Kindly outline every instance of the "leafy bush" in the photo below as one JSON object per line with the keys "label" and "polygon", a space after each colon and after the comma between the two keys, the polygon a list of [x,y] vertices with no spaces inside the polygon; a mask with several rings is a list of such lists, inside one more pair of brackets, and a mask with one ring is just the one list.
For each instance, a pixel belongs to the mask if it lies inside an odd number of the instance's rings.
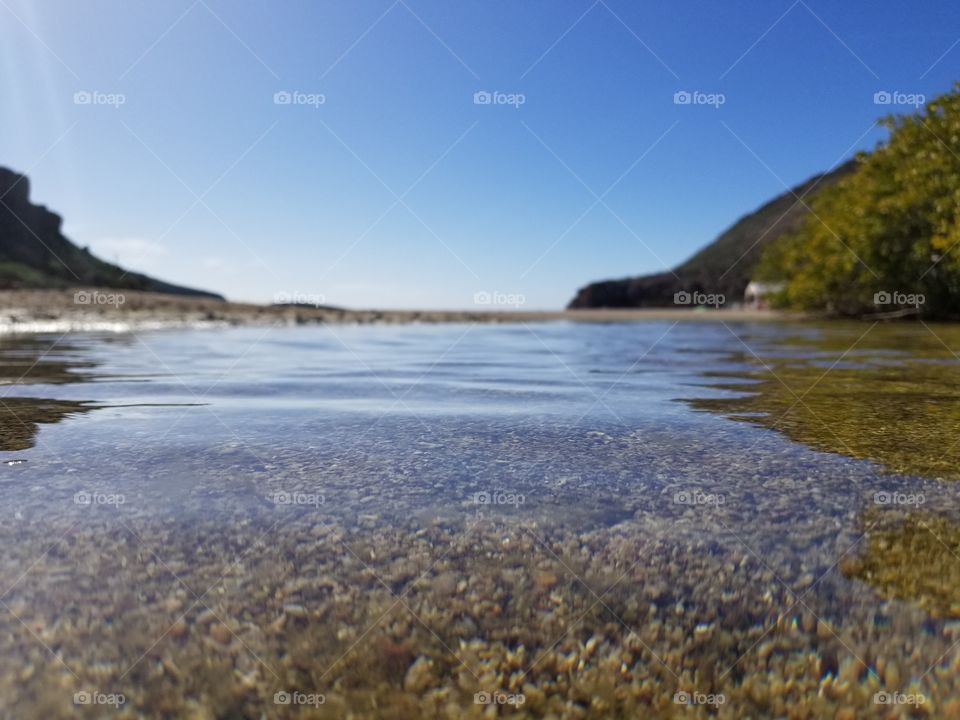
{"label": "leafy bush", "polygon": [[771,244],[763,255],[756,274],[762,279],[785,282],[775,302],[786,307],[845,315],[864,315],[902,310],[939,318],[960,316],[960,82],[952,91],[936,98],[913,115],[887,117],[881,121],[891,132],[888,140],[870,153],[860,153],[856,171],[815,195],[809,203],[812,210],[798,230]]}

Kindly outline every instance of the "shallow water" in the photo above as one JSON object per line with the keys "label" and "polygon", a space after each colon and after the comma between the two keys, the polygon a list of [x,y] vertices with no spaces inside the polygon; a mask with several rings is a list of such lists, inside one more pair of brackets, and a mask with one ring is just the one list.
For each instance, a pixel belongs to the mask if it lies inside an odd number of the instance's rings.
{"label": "shallow water", "polygon": [[12,383],[0,392],[0,535],[0,700],[11,717],[490,717],[859,717],[960,716],[956,682],[960,604],[960,503],[957,491],[959,330],[948,326],[679,323],[649,323],[269,328],[7,339],[0,342],[0,372]]}

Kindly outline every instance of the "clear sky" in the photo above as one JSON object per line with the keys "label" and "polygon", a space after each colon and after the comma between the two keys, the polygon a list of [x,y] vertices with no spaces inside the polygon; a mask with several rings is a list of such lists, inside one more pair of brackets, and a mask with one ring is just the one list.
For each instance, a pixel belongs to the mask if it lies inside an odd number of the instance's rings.
{"label": "clear sky", "polygon": [[[34,199],[64,215],[67,236],[107,258],[165,279],[219,291],[237,300],[270,301],[279,293],[316,297],[347,306],[471,308],[476,292],[522,295],[528,308],[560,308],[588,281],[661,270],[686,258],[745,212],[884,137],[873,121],[894,108],[875,104],[875,92],[938,95],[960,78],[960,13],[955,0],[896,1],[763,0],[642,2],[609,0],[0,0],[0,164],[30,175]],[[675,92],[700,92],[690,104],[675,104]]]}

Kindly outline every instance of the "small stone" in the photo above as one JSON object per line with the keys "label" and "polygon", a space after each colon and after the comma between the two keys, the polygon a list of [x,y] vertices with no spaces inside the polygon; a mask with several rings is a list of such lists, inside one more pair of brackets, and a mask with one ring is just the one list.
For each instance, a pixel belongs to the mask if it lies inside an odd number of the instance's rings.
{"label": "small stone", "polygon": [[898,665],[894,662],[890,662],[887,666],[884,673],[884,679],[887,686],[895,689],[900,686],[901,676]]}
{"label": "small stone", "polygon": [[439,595],[451,595],[456,591],[457,585],[457,577],[454,573],[446,572],[437,576],[433,581],[433,588]]}
{"label": "small stone", "polygon": [[161,664],[165,672],[173,678],[178,680],[182,678],[182,674],[174,662],[169,658],[162,659]]}
{"label": "small stone", "polygon": [[543,591],[548,590],[557,584],[558,579],[555,573],[547,571],[549,572],[542,572],[537,574],[535,578],[535,584],[538,590]]}
{"label": "small stone", "polygon": [[187,634],[188,628],[187,624],[182,620],[177,620],[171,627],[168,633],[172,638],[179,638]]}
{"label": "small stone", "polygon": [[282,631],[286,623],[287,618],[287,614],[280,614],[276,619],[267,625],[267,630],[271,633],[278,633]]}
{"label": "small stone", "polygon": [[433,683],[432,662],[428,658],[421,656],[411,665],[406,674],[404,681],[404,689],[409,692],[421,692],[427,688]]}
{"label": "small stone", "polygon": [[175,612],[181,609],[183,604],[182,600],[175,596],[171,596],[164,601],[164,609],[169,612]]}
{"label": "small stone", "polygon": [[224,645],[229,644],[233,636],[233,634],[226,625],[218,622],[210,626],[210,636],[219,643]]}
{"label": "small stone", "polygon": [[283,612],[290,617],[299,618],[306,618],[308,615],[308,611],[303,605],[297,604],[288,604],[283,606]]}

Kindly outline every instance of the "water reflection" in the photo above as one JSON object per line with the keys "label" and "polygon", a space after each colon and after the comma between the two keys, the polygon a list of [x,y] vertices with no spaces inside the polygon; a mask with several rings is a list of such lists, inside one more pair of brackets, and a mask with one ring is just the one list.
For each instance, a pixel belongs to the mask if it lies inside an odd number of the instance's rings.
{"label": "water reflection", "polygon": [[4,398],[0,402],[0,451],[17,451],[29,449],[34,446],[39,424],[59,422],[72,414],[84,412],[94,408],[90,405],[80,402],[60,401],[37,398]]}
{"label": "water reflection", "polygon": [[[10,336],[0,338],[0,385],[58,385],[83,382],[92,378],[84,372],[95,367],[95,363],[88,359],[80,359],[75,355],[77,348],[59,339],[28,336]],[[92,403],[35,397],[12,397],[9,388],[0,398],[0,451],[20,451],[34,447],[39,424],[56,423],[73,414],[86,412],[95,407]]]}
{"label": "water reflection", "polygon": [[960,348],[960,330],[951,326],[895,325],[827,326],[785,337],[770,333],[743,336],[744,345],[730,357],[739,369],[709,373],[714,388],[737,392],[736,397],[691,400],[692,407],[725,415],[730,418],[778,430],[794,440],[825,451],[874,460],[895,472],[953,479],[960,479],[960,363],[951,348]]}

